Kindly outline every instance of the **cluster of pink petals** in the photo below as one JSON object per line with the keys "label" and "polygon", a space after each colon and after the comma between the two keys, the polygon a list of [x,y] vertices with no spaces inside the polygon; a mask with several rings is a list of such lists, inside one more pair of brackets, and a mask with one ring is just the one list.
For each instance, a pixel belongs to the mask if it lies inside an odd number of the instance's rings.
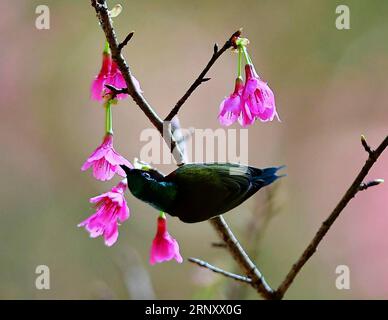
{"label": "cluster of pink petals", "polygon": [[124,195],[127,186],[124,182],[120,182],[117,186],[111,189],[111,191],[90,199],[90,202],[96,204],[96,212],[84,221],[77,225],[80,227],[85,227],[90,234],[90,237],[95,238],[102,235],[107,246],[112,246],[117,241],[118,235],[118,226],[119,222],[123,222],[129,218],[130,213]]}
{"label": "cluster of pink petals", "polygon": [[[107,53],[103,53],[103,57],[102,66],[99,73],[93,81],[91,87],[91,97],[93,100],[102,101],[105,95],[110,93],[110,90],[105,87],[106,83],[107,84],[111,85],[118,89],[127,88],[126,83],[124,78],[118,67],[117,63],[112,59],[111,55]],[[135,88],[138,92],[142,92],[140,85],[137,79],[132,75],[132,80],[135,86]],[[118,94],[116,99],[125,99],[127,96],[127,94]]]}
{"label": "cluster of pink petals", "polygon": [[228,126],[232,124],[237,120],[244,127],[253,124],[256,119],[263,121],[261,122],[272,121],[275,117],[279,120],[276,109],[274,95],[267,83],[260,79],[253,66],[249,64],[245,66],[246,80],[244,85],[241,78],[237,78],[234,92],[223,100],[220,106],[219,120],[222,125]]}
{"label": "cluster of pink petals", "polygon": [[167,228],[167,223],[166,218],[158,217],[157,224],[157,232],[152,244],[150,255],[150,264],[153,265],[156,263],[160,263],[174,259],[179,263],[183,263],[183,259],[179,251],[179,246],[176,240],[168,233]]}
{"label": "cluster of pink petals", "polygon": [[93,174],[95,178],[102,181],[109,180],[116,174],[125,177],[126,175],[124,171],[119,165],[124,165],[128,167],[132,167],[129,161],[116,152],[113,146],[113,134],[106,134],[102,143],[88,158],[81,168],[82,172],[92,167],[93,169]]}
{"label": "cluster of pink petals", "polygon": [[222,125],[228,126],[232,124],[239,118],[242,111],[245,106],[245,103],[242,98],[242,95],[244,88],[243,82],[241,78],[237,78],[235,84],[235,88],[233,93],[228,97],[223,100],[220,106],[219,120]]}

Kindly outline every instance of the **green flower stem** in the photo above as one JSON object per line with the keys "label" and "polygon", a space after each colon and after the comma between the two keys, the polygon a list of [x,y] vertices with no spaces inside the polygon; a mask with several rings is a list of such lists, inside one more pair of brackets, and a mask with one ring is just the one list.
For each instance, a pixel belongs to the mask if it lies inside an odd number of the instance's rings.
{"label": "green flower stem", "polygon": [[238,47],[242,48],[245,59],[247,63],[248,64],[252,65],[253,64],[251,59],[249,55],[245,46],[240,46]]}
{"label": "green flower stem", "polygon": [[243,47],[239,46],[238,51],[238,62],[237,77],[240,78],[242,77],[242,48]]}
{"label": "green flower stem", "polygon": [[105,41],[105,44],[103,54],[107,55],[111,55],[111,52],[110,47],[108,41]]}
{"label": "green flower stem", "polygon": [[107,101],[105,105],[106,113],[106,121],[105,125],[107,135],[108,134],[113,134],[113,124],[112,117],[111,100]]}
{"label": "green flower stem", "polygon": [[164,212],[162,211],[161,210],[159,217],[165,219],[166,219],[166,216]]}

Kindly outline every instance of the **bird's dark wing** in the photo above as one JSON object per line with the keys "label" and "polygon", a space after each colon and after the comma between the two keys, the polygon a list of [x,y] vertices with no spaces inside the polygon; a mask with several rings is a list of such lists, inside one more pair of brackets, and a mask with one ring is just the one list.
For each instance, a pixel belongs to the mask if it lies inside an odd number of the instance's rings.
{"label": "bird's dark wing", "polygon": [[179,168],[165,177],[164,181],[175,182],[177,189],[177,193],[176,202],[172,211],[168,213],[174,216],[178,216],[183,222],[197,222],[209,219],[230,210],[238,205],[260,188],[255,186],[256,184],[254,177],[258,175],[263,170],[241,165],[240,164],[187,164]]}

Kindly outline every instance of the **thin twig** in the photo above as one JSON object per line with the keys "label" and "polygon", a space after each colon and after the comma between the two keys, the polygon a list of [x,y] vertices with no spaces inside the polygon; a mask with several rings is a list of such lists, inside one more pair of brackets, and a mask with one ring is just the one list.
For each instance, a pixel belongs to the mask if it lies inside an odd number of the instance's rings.
{"label": "thin twig", "polygon": [[128,89],[126,88],[118,88],[114,86],[109,84],[105,84],[105,87],[109,89],[115,94],[117,95],[118,94],[128,94]]}
{"label": "thin twig", "polygon": [[210,270],[216,273],[222,274],[223,276],[234,279],[234,280],[250,284],[252,283],[252,279],[248,277],[240,275],[235,274],[214,266],[205,261],[195,258],[190,257],[188,260],[189,261],[202,267]]}
{"label": "thin twig", "polygon": [[382,183],[384,183],[384,180],[382,179],[377,179],[367,182],[360,183],[362,184],[359,187],[359,191],[363,191],[371,187],[376,186]]}
{"label": "thin twig", "polygon": [[225,43],[219,51],[217,44],[215,44],[212,57],[211,58],[206,66],[186,92],[179,100],[176,104],[172,109],[165,119],[165,121],[171,121],[174,116],[177,115],[181,108],[185,102],[201,83],[208,81],[211,78],[205,78],[206,74],[217,60],[225,51],[234,46],[234,42],[241,34],[241,30],[239,30],[232,34],[232,35]]}
{"label": "thin twig", "polygon": [[294,264],[284,280],[276,291],[274,296],[278,299],[281,299],[291,284],[302,268],[314,253],[322,240],[340,214],[350,201],[360,190],[360,186],[374,164],[382,153],[388,146],[388,135],[381,143],[377,149],[373,151],[370,147],[368,152],[364,145],[368,145],[364,137],[362,139],[362,143],[369,155],[364,165],[351,185],[327,219],[322,224],[318,231],[310,243],[295,264]]}
{"label": "thin twig", "polygon": [[361,141],[362,145],[367,153],[370,155],[374,152],[373,151],[372,149],[367,142],[365,136],[363,135],[361,135]]}
{"label": "thin twig", "polygon": [[128,43],[132,38],[134,34],[134,31],[133,31],[129,33],[122,42],[118,45],[118,49],[121,51]]}
{"label": "thin twig", "polygon": [[126,88],[117,88],[114,86],[109,84],[105,84],[105,87],[111,91],[110,95],[109,93],[111,99],[115,99],[118,94],[128,94],[128,89]]}

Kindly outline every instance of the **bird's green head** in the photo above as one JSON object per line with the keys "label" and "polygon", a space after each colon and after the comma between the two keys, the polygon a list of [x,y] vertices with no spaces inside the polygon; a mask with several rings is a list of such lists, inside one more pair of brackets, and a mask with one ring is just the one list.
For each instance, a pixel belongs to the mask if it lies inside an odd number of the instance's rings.
{"label": "bird's green head", "polygon": [[128,166],[121,165],[121,168],[126,172],[127,178],[128,187],[132,194],[140,199],[145,194],[150,191],[152,184],[158,183],[163,177],[159,172],[153,169],[137,169],[126,167]]}

